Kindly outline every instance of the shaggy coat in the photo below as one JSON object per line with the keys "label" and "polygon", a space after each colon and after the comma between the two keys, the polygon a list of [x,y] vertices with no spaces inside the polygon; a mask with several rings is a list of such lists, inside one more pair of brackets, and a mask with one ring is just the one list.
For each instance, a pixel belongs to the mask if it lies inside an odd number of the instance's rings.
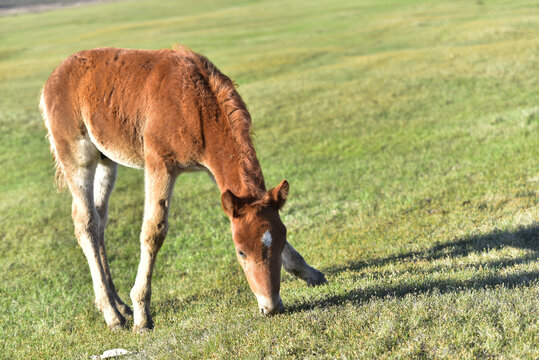
{"label": "shaggy coat", "polygon": [[220,190],[223,209],[228,216],[239,261],[257,298],[261,312],[270,315],[283,309],[280,294],[280,266],[311,284],[326,282],[323,274],[307,265],[301,256],[286,242],[286,230],[277,212],[285,204],[289,187],[286,180],[267,192],[260,166],[249,133],[251,118],[232,81],[218,70],[207,58],[181,46],[171,50],[136,50],[105,48],[82,51],[67,58],[52,74],[44,86],[40,104],[56,164],[58,185],[67,184],[73,196],[72,214],[77,238],[87,258],[92,276],[97,307],[103,312],[107,324],[113,328],[122,326],[132,311],[119,297],[111,278],[104,243],[104,236],[108,213],[108,200],[114,185],[118,164],[143,169],[145,174],[145,209],[141,237],[141,257],[135,284],[131,292],[134,310],[134,329],[143,330],[153,327],[149,309],[151,295],[151,278],[156,257],[168,231],[168,214],[173,187],[177,176],[185,171],[205,170],[214,178]]}

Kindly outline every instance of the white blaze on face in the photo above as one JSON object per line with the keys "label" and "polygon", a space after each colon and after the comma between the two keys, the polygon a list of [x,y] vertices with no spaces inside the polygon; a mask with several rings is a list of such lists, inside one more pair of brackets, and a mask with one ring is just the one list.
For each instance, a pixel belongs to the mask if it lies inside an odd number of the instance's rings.
{"label": "white blaze on face", "polygon": [[269,230],[267,230],[263,235],[261,239],[261,240],[263,244],[266,248],[270,248],[272,243],[272,238],[271,234]]}

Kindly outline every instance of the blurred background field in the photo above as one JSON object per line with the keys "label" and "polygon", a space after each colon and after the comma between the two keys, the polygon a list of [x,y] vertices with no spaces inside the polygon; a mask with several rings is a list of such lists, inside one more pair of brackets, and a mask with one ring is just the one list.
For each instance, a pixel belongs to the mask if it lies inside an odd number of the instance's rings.
{"label": "blurred background field", "polygon": [[[103,2],[0,17],[0,330],[0,357],[13,359],[42,358],[85,358],[119,346],[134,352],[133,358],[538,358],[539,320],[539,5],[532,1],[372,1],[213,1],[126,1]],[[284,273],[281,293],[287,312],[269,319],[258,316],[255,300],[236,261],[227,220],[220,207],[218,188],[203,174],[185,174],[178,179],[171,209],[169,234],[157,260],[153,286],[152,312],[157,327],[150,334],[110,333],[93,304],[91,281],[86,262],[73,234],[69,193],[57,194],[53,186],[54,170],[37,104],[41,87],[52,70],[68,55],[82,49],[107,46],[156,49],[169,47],[180,42],[205,55],[236,82],[253,118],[254,143],[269,187],[286,178],[291,184],[290,198],[282,212],[291,243],[315,266],[326,272],[330,284],[314,289]],[[143,172],[121,167],[111,202],[107,241],[113,276],[121,295],[126,301],[136,273],[143,200]],[[0,9],[12,2],[0,1]]]}

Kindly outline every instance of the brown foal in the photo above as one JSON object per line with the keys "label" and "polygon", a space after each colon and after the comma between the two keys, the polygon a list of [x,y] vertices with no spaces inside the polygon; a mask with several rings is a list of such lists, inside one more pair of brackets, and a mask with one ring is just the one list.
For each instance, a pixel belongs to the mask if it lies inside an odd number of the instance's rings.
{"label": "brown foal", "polygon": [[[67,183],[73,197],[72,214],[77,239],[88,261],[92,277],[96,304],[110,328],[124,327],[126,317],[134,313],[134,330],[152,329],[153,323],[150,315],[151,277],[157,254],[165,238],[168,227],[168,213],[175,180],[183,171],[204,170],[212,176],[220,189],[223,209],[229,218],[237,256],[263,314],[270,315],[283,310],[280,292],[281,265],[289,272],[313,285],[326,282],[324,275],[307,264],[302,257],[286,240],[286,230],[277,211],[285,204],[289,188],[285,179],[276,187],[267,192],[262,174],[249,133],[251,119],[245,105],[230,79],[219,71],[207,58],[181,46],[171,50],[137,50],[102,48],[79,52],[69,57],[51,74],[43,89],[40,104],[57,170],[57,183]],[[145,176],[144,218],[140,237],[141,245],[140,261],[134,286],[130,293],[133,305],[133,312],[119,297],[111,277],[105,249],[104,237],[108,208],[108,200],[114,185],[118,164],[143,169]]]}

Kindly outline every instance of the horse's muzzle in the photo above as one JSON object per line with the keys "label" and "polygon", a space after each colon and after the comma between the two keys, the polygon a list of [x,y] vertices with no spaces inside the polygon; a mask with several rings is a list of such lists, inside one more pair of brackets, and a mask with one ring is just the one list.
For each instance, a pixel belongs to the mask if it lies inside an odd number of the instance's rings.
{"label": "horse's muzzle", "polygon": [[270,316],[284,312],[284,307],[279,294],[270,298],[265,296],[255,294],[257,298],[259,307],[260,313],[266,316]]}

